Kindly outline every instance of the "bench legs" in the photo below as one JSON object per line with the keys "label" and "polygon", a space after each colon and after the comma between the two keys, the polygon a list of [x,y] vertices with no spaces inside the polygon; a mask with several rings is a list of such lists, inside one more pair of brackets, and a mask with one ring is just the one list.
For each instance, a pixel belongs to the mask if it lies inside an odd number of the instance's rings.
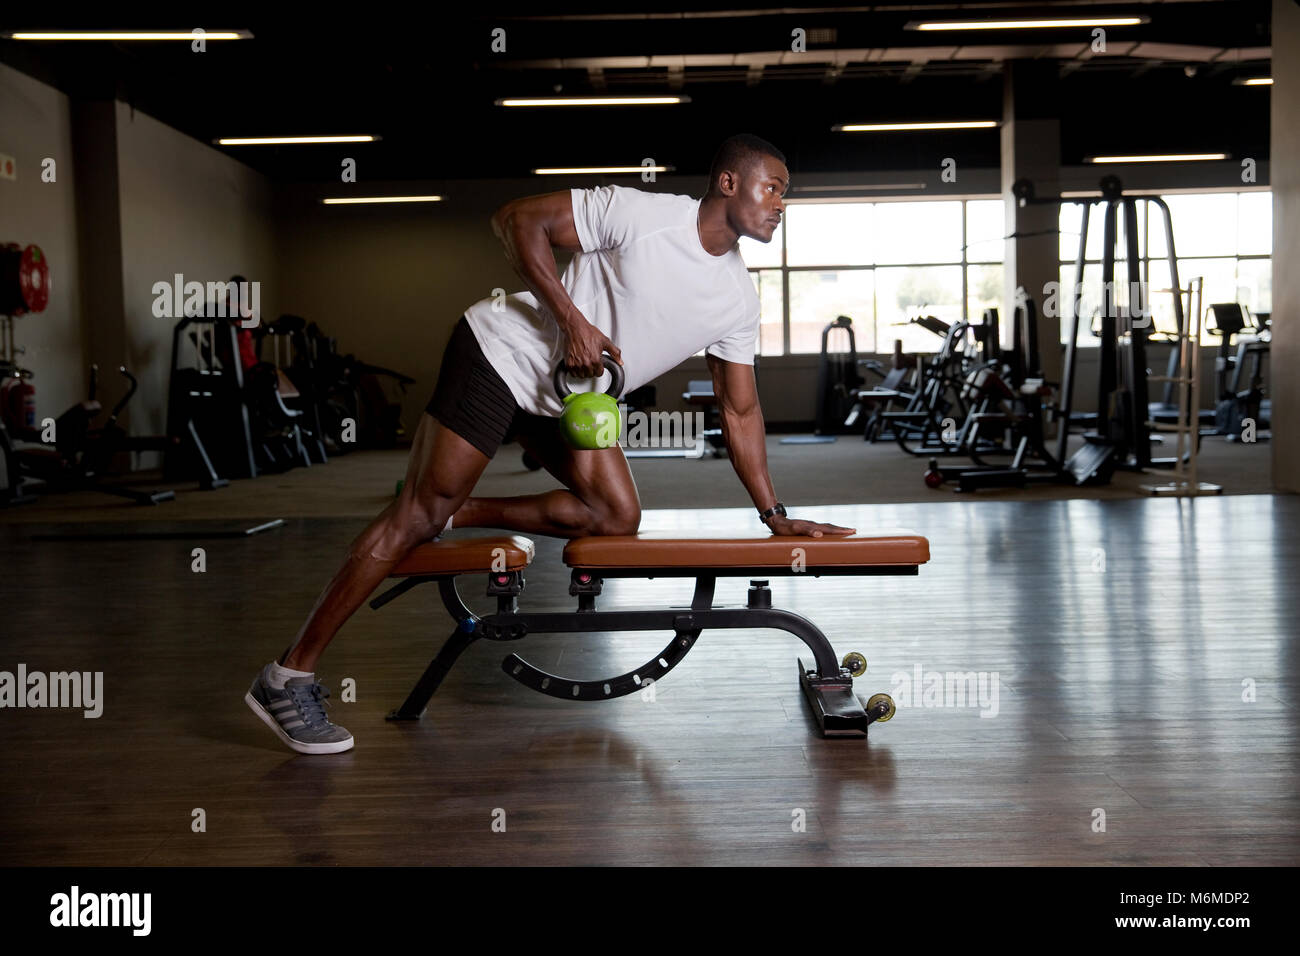
{"label": "bench legs", "polygon": [[877,713],[867,714],[853,690],[852,678],[846,675],[842,677],[821,677],[815,669],[810,669],[803,660],[798,659],[800,683],[824,737],[866,737],[868,725],[881,715]]}
{"label": "bench legs", "polygon": [[[456,590],[454,578],[437,579],[443,603],[456,621],[457,627],[428,666],[401,706],[387,715],[386,720],[419,720],[428,703],[458,658],[479,636],[476,618],[464,604]],[[407,578],[371,602],[373,607],[378,608],[428,579]]]}
{"label": "bench legs", "polygon": [[462,652],[477,639],[477,635],[457,627],[437,655],[430,663],[401,706],[387,715],[386,720],[418,720],[422,715],[428,703]]}
{"label": "bench legs", "polygon": [[509,584],[501,574],[489,577],[489,593],[498,596],[498,612],[478,619],[464,604],[456,590],[455,577],[406,579],[370,603],[377,608],[420,583],[437,581],[442,599],[457,626],[400,707],[388,715],[389,720],[417,720],[459,656],[476,640],[513,641],[530,635],[665,630],[675,633],[672,642],[646,664],[624,674],[607,679],[581,680],[547,673],[513,653],[505,658],[502,667],[509,676],[535,691],[565,700],[604,700],[632,694],[661,678],[684,658],[704,630],[711,628],[774,628],[798,636],[814,655],[813,665],[798,660],[800,684],[824,737],[866,737],[869,723],[892,716],[892,708],[873,702],[865,710],[854,692],[852,675],[841,667],[827,638],[811,621],[791,612],[771,607],[764,582],[756,582],[758,597],[751,587],[751,603],[745,607],[712,607],[713,576],[700,575],[692,607],[596,611],[593,596],[599,593],[599,579],[580,595],[580,608],[574,612],[519,612],[515,602],[524,585],[521,572],[509,572]]}

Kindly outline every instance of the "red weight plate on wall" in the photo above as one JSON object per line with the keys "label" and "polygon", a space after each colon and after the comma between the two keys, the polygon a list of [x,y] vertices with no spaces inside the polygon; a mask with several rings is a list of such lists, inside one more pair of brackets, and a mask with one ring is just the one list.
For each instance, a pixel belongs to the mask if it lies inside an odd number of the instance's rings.
{"label": "red weight plate on wall", "polygon": [[44,311],[48,304],[49,296],[49,273],[47,261],[41,249],[34,245],[28,245],[23,251],[19,266],[19,283],[22,298],[29,312],[38,313]]}

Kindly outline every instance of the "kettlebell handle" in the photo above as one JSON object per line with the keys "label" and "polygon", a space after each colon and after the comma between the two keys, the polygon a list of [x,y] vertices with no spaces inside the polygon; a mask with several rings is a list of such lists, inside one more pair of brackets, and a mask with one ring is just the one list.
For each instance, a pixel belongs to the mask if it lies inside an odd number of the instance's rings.
{"label": "kettlebell handle", "polygon": [[[612,379],[610,384],[605,393],[617,398],[621,392],[624,382],[624,372],[621,366],[608,354],[602,354],[603,366],[610,371]],[[566,386],[563,378],[566,373],[565,365],[562,361],[556,368],[553,375],[553,382],[556,392],[562,400],[571,392]]]}

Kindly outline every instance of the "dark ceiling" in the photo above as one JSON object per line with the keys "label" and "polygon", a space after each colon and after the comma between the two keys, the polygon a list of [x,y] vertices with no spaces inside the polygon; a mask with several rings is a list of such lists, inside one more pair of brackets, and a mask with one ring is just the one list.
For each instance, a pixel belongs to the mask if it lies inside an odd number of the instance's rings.
{"label": "dark ceiling", "polygon": [[[431,5],[424,14],[362,4],[289,17],[222,4],[210,14],[147,13],[135,6],[117,15],[62,16],[6,7],[0,29],[243,28],[254,40],[209,43],[206,53],[192,53],[187,44],[0,42],[0,59],[77,97],[116,97],[205,143],[221,137],[374,132],[380,143],[347,146],[229,147],[228,152],[279,181],[337,181],[341,156],[354,156],[365,181],[522,176],[535,166],[639,164],[646,156],[686,174],[704,174],[716,141],[739,130],[766,136],[787,152],[794,173],[934,166],[943,155],[971,165],[998,165],[998,132],[847,134],[831,132],[834,123],[1001,118],[1003,63],[1020,58],[1054,62],[1040,95],[1062,119],[1062,160],[1069,165],[1097,152],[1210,151],[1263,158],[1269,153],[1269,90],[1232,84],[1235,78],[1269,73],[1269,0],[1078,3],[894,4],[814,7],[682,4],[609,14],[610,4],[492,6],[448,16]],[[1121,15],[1148,16],[1142,26],[1108,28],[1106,53],[1093,53],[1090,29],[925,34],[905,27],[916,20]],[[689,104],[663,107],[510,110],[493,105],[502,96],[636,92],[685,93]],[[807,30],[807,51],[790,51],[793,29]],[[506,52],[490,50],[494,28],[505,30]]]}

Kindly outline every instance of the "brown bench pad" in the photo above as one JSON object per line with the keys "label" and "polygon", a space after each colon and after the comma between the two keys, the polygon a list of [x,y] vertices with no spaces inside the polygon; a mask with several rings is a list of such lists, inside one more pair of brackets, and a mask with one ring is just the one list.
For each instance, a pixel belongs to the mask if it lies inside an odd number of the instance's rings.
{"label": "brown bench pad", "polygon": [[564,549],[564,563],[570,567],[587,569],[678,568],[768,568],[789,570],[798,557],[804,569],[915,566],[929,562],[929,540],[912,532],[899,530],[863,535],[822,537],[759,535],[751,537],[683,538],[667,533],[645,533],[628,536],[602,536],[573,539]]}
{"label": "brown bench pad", "polygon": [[406,555],[391,572],[389,576],[439,576],[500,570],[513,571],[525,569],[532,560],[535,552],[534,542],[528,538],[516,535],[458,539],[427,543],[419,546]]}

